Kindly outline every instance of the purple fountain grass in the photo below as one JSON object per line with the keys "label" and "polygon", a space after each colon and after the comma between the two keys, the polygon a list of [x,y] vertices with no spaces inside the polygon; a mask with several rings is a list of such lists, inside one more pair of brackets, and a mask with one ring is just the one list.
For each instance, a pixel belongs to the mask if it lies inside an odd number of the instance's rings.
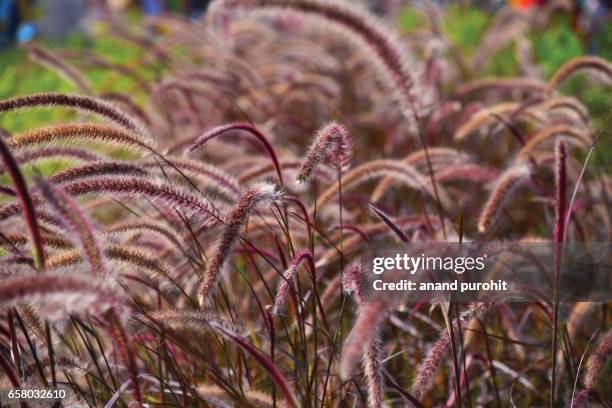
{"label": "purple fountain grass", "polygon": [[559,87],[559,85],[576,72],[587,69],[596,71],[602,74],[608,81],[612,81],[612,64],[604,59],[596,56],[581,56],[573,59],[567,62],[557,70],[546,86],[546,92],[550,94]]}
{"label": "purple fountain grass", "polygon": [[246,329],[243,324],[235,321],[231,316],[221,314],[217,312],[208,312],[196,310],[160,310],[146,314],[149,318],[162,326],[176,330],[182,329],[199,330],[211,330],[211,323],[225,328],[236,335],[244,337],[246,334]]}
{"label": "purple fountain grass", "polygon": [[[354,168],[348,172],[342,175],[342,191],[346,192],[374,178],[389,176],[411,188],[425,192],[433,198],[436,194],[431,184],[417,169],[398,160],[382,159],[370,161]],[[339,188],[339,184],[334,184],[325,190],[317,200],[316,207],[321,208],[330,201],[337,195]],[[447,209],[450,205],[450,199],[444,190],[438,188],[438,194],[441,202]]]}
{"label": "purple fountain grass", "polygon": [[[40,198],[33,193],[30,197],[33,204],[36,209],[36,215],[39,225],[42,221],[53,226],[62,226],[61,222],[53,215],[46,211],[42,207]],[[20,202],[14,203],[15,202],[0,206],[0,222],[22,214],[22,207]],[[26,223],[27,221],[27,216],[23,218]]]}
{"label": "purple fountain grass", "polygon": [[120,302],[122,298],[118,294],[116,288],[100,280],[94,279],[90,276],[60,274],[50,273],[45,273],[11,277],[3,279],[0,285],[0,303],[4,306],[8,306],[31,302],[37,302],[51,296],[74,294],[83,294],[94,295],[100,300],[104,300],[105,303]]}
{"label": "purple fountain grass", "polygon": [[82,361],[76,358],[72,358],[63,356],[55,356],[53,363],[47,355],[39,359],[39,365],[33,364],[27,366],[24,370],[24,372],[27,376],[31,376],[35,375],[35,370],[38,370],[38,367],[43,368],[50,367],[52,363],[56,367],[61,369],[72,370],[77,370],[84,373],[87,371],[87,362]]}
{"label": "purple fountain grass", "polygon": [[245,123],[233,123],[219,126],[210,130],[196,138],[186,152],[187,154],[191,154],[209,141],[215,138],[232,131],[239,130],[245,131],[256,138],[264,148],[272,161],[275,167],[280,184],[283,185],[283,180],[281,168],[275,151],[267,137],[251,124]]}
{"label": "purple fountain grass", "polygon": [[307,261],[313,284],[316,283],[316,271],[314,263],[314,259],[311,252],[307,250],[303,250],[296,253],[296,254],[291,261],[282,276],[278,286],[277,293],[274,299],[274,303],[272,313],[278,315],[282,309],[290,288],[293,277],[297,271],[302,262]]}
{"label": "purple fountain grass", "polygon": [[476,92],[483,91],[491,89],[496,90],[502,90],[506,89],[519,90],[539,94],[546,92],[546,84],[540,79],[528,77],[516,77],[514,78],[489,78],[475,79],[465,83],[457,87],[454,93],[454,96],[459,99],[465,98]]}
{"label": "purple fountain grass", "polygon": [[212,256],[209,261],[207,269],[202,279],[198,292],[200,304],[203,306],[209,292],[215,284],[219,273],[231,251],[243,225],[245,224],[250,214],[258,204],[269,203],[279,200],[280,194],[275,185],[268,183],[256,183],[249,188],[242,196],[240,200],[226,217],[225,228],[215,248]]}
{"label": "purple fountain grass", "polygon": [[[435,376],[442,361],[450,347],[451,341],[450,330],[456,333],[459,329],[459,322],[456,318],[452,323],[452,329],[444,328],[439,338],[430,349],[425,358],[417,368],[415,378],[412,387],[412,394],[419,400],[431,387]],[[467,311],[460,316],[461,320],[469,324],[475,318],[485,313],[493,307],[494,303],[478,303],[470,305]]]}
{"label": "purple fountain grass", "polygon": [[[29,243],[29,237],[24,235],[7,233],[0,236],[0,245],[7,247],[7,249],[11,250],[15,250],[19,247],[27,246]],[[63,238],[57,236],[51,235],[43,235],[42,240],[45,248],[64,249],[68,249],[73,246],[72,242]]]}
{"label": "purple fountain grass", "polygon": [[104,229],[104,234],[109,235],[114,235],[129,232],[138,232],[143,231],[152,233],[168,242],[168,243],[176,248],[183,248],[184,244],[183,239],[180,237],[179,232],[174,230],[171,226],[166,223],[147,218],[139,218],[137,219],[130,219],[125,221],[121,221],[107,226]]}
{"label": "purple fountain grass", "polygon": [[335,122],[331,122],[320,129],[316,134],[311,146],[301,167],[298,171],[297,180],[298,183],[303,183],[313,174],[318,164],[324,160],[328,159],[338,172],[345,170],[349,163],[350,147],[350,139],[348,131],[345,126]]}
{"label": "purple fountain grass", "polygon": [[[16,113],[0,136],[15,163],[0,168],[0,374],[11,387],[73,387],[64,404],[140,406],[153,403],[161,407],[210,405],[278,407],[358,405],[369,408],[398,404],[421,406],[497,404],[507,395],[537,404],[573,405],[604,405],[610,343],[602,337],[594,352],[583,337],[600,325],[606,306],[576,306],[562,331],[556,302],[532,287],[513,288],[494,303],[455,304],[430,306],[428,302],[394,302],[395,296],[370,297],[368,276],[360,261],[373,242],[429,243],[440,240],[482,241],[498,235],[521,242],[548,242],[561,249],[566,236],[587,242],[608,234],[609,178],[606,171],[588,166],[602,112],[578,98],[587,90],[568,87],[570,76],[588,71],[585,86],[610,79],[610,62],[588,57],[570,61],[545,82],[528,48],[534,32],[510,6],[483,21],[494,22],[470,59],[448,37],[445,6],[422,5],[427,17],[415,32],[401,34],[389,28],[394,11],[387,8],[378,16],[347,0],[217,0],[206,13],[209,21],[163,16],[130,26],[117,21],[115,29],[135,52],[128,62],[116,63],[91,51],[46,51],[30,45],[31,55],[90,93],[89,71],[111,76],[95,86],[98,97],[48,93],[0,101],[0,116]],[[475,79],[490,57],[481,51],[497,50],[517,33],[521,77]],[[26,120],[38,109],[68,112],[68,123],[39,128]],[[11,175],[18,172],[34,179],[27,208]],[[35,271],[37,244],[27,222],[37,221],[45,268],[43,274]],[[255,180],[287,179],[288,198],[270,184],[249,184]],[[581,167],[569,153],[591,147]],[[505,304],[524,292],[535,302]],[[548,358],[551,330],[559,352]],[[539,13],[537,28],[547,26],[550,13]],[[90,273],[100,263],[109,276]],[[490,257],[501,246],[484,247]],[[281,311],[288,298],[295,310]],[[574,364],[576,353],[585,350],[579,365]],[[360,141],[349,147],[349,135]],[[584,175],[588,188],[579,188]]]}
{"label": "purple fountain grass", "polygon": [[[401,161],[405,164],[412,166],[417,166],[423,163],[427,164],[428,156],[430,165],[442,164],[453,168],[462,163],[470,162],[471,160],[470,156],[462,153],[454,149],[443,147],[430,147],[426,152],[424,148],[411,153]],[[371,196],[371,201],[375,202],[379,201],[384,194],[391,186],[394,180],[392,176],[388,176],[381,180]]]}
{"label": "purple fountain grass", "polygon": [[294,396],[287,381],[274,363],[265,355],[242,337],[233,333],[217,323],[211,322],[211,326],[221,333],[225,337],[240,347],[257,361],[268,373],[275,384],[285,397],[287,405],[292,408],[297,408],[298,406]]}
{"label": "purple fountain grass", "polygon": [[364,301],[362,290],[363,281],[362,264],[358,261],[353,261],[347,265],[343,271],[342,276],[342,286],[345,291],[349,294],[353,294],[359,305]]}
{"label": "purple fountain grass", "polygon": [[[181,171],[188,175],[193,175],[196,179],[200,179],[208,185],[217,190],[229,198],[238,199],[242,190],[239,183],[236,179],[219,167],[210,165],[193,160],[182,158],[172,157],[167,160],[170,165],[175,167]],[[154,162],[147,162],[143,166],[153,168],[162,166],[162,163]]]}
{"label": "purple fountain grass", "polygon": [[69,182],[63,185],[64,189],[69,193],[73,195],[96,194],[104,193],[116,195],[123,198],[132,199],[146,197],[171,209],[174,208],[190,211],[201,217],[207,217],[212,216],[216,218],[218,213],[213,204],[204,198],[197,196],[186,190],[172,185],[163,180],[159,180],[143,178],[133,176],[129,177],[117,177],[103,176],[105,177],[90,178],[85,180]]}
{"label": "purple fountain grass", "polygon": [[442,183],[466,180],[467,181],[471,181],[477,183],[486,183],[494,181],[499,178],[499,172],[495,169],[475,164],[468,163],[459,165],[451,166],[436,173],[435,177],[437,181]]}
{"label": "purple fountain grass", "polygon": [[362,359],[364,353],[372,347],[376,340],[389,305],[382,301],[370,301],[364,303],[359,309],[357,318],[343,346],[340,364],[340,376],[345,379],[349,379],[358,362]]}
{"label": "purple fountain grass", "polygon": [[132,100],[132,97],[124,93],[118,92],[107,92],[98,96],[103,100],[108,101],[125,109],[130,113],[130,116],[134,115],[136,118],[148,128],[149,126],[153,124],[153,121],[149,115],[139,106]]}
{"label": "purple fountain grass", "polygon": [[383,386],[382,369],[380,361],[382,356],[381,349],[381,339],[377,336],[364,354],[362,359],[362,363],[367,385],[368,401],[367,399],[368,408],[382,408],[384,395]]}
{"label": "purple fountain grass", "polygon": [[594,394],[593,390],[588,389],[584,389],[577,393],[569,405],[567,405],[567,408],[598,408],[602,406],[601,404],[594,404],[590,399]]}
{"label": "purple fountain grass", "polygon": [[105,319],[107,323],[107,329],[115,345],[119,351],[118,353],[122,363],[127,367],[130,378],[130,387],[133,397],[139,406],[142,406],[142,393],[139,382],[138,375],[138,367],[135,359],[136,355],[133,346],[133,342],[129,335],[126,331],[121,321],[119,313],[115,308],[106,313]]}
{"label": "purple fountain grass", "polygon": [[520,185],[530,176],[531,172],[528,166],[524,165],[517,165],[509,168],[500,176],[480,215],[478,222],[478,229],[480,233],[484,233],[488,231],[496,220],[500,210],[505,204]]}
{"label": "purple fountain grass", "polygon": [[132,148],[142,151],[149,152],[155,152],[156,146],[148,140],[144,140],[137,135],[118,128],[104,125],[94,124],[69,124],[67,125],[58,125],[42,128],[14,136],[8,142],[9,146],[13,148],[30,148],[41,145],[45,145],[66,142],[80,142],[89,143],[97,141],[107,143],[113,146]]}
{"label": "purple fountain grass", "polygon": [[586,370],[583,381],[584,386],[588,389],[594,389],[601,377],[601,375],[606,364],[612,356],[612,330],[609,330],[600,341],[589,357]]}
{"label": "purple fountain grass", "polygon": [[0,137],[0,155],[2,159],[3,166],[12,180],[19,200],[19,204],[25,217],[25,222],[32,238],[32,245],[34,252],[36,265],[38,269],[44,269],[45,257],[45,253],[34,204],[29,192],[25,181],[17,163],[11,151],[3,139]]}
{"label": "purple fountain grass", "polygon": [[544,100],[540,105],[542,110],[549,112],[554,111],[560,109],[564,109],[572,112],[579,117],[582,125],[589,125],[589,118],[588,109],[584,105],[584,104],[577,99],[573,97],[565,96],[554,96]]}
{"label": "purple fountain grass", "polygon": [[562,125],[554,125],[544,129],[531,136],[529,140],[521,149],[517,154],[515,160],[518,162],[525,161],[534,150],[538,146],[543,143],[552,139],[562,137],[573,144],[580,146],[590,146],[592,143],[590,136],[585,130],[571,126],[560,124]]}
{"label": "purple fountain grass", "polygon": [[[370,51],[372,58],[371,63],[385,74],[381,76],[395,93],[400,105],[402,113],[416,125],[418,124],[418,107],[413,94],[414,81],[411,74],[414,69],[414,62],[407,59],[409,53],[401,44],[395,33],[388,31],[383,23],[359,8],[338,1],[306,0],[291,1],[287,0],[225,0],[214,3],[217,9],[229,8],[260,9],[287,9],[319,17],[345,31],[348,39],[359,42],[362,47]],[[212,9],[210,15],[214,17],[216,9]]]}
{"label": "purple fountain grass", "polygon": [[49,177],[49,181],[55,184],[62,184],[90,177],[105,176],[146,176],[147,172],[144,168],[131,162],[126,162],[111,160],[109,161],[99,161],[68,169],[57,173]]}
{"label": "purple fountain grass", "polygon": [[[380,364],[381,354],[380,336],[377,332],[362,357],[362,364],[367,383],[368,403],[368,408],[378,408],[382,407],[384,394],[383,390],[382,369]],[[364,300],[362,290],[363,280],[361,263],[354,262],[345,267],[342,275],[343,287],[345,291],[354,295],[360,314],[361,309],[364,305]]]}
{"label": "purple fountain grass", "polygon": [[15,197],[17,196],[17,194],[15,190],[9,187],[5,186],[0,186],[0,193],[8,196]]}
{"label": "purple fountain grass", "polygon": [[[165,285],[169,282],[181,289],[172,268],[164,260],[157,257],[150,252],[141,249],[137,247],[122,245],[110,245],[103,251],[106,258],[117,268],[120,263],[124,264],[130,273],[135,266],[149,281],[159,284]],[[48,269],[52,270],[62,268],[67,268],[78,264],[84,260],[79,250],[69,250],[49,256],[48,263]]]}
{"label": "purple fountain grass", "polygon": [[58,214],[64,222],[67,229],[70,234],[78,243],[93,275],[107,276],[108,271],[102,251],[92,224],[90,220],[83,212],[77,203],[63,189],[41,179],[38,179],[37,184],[38,188],[44,198],[46,203],[52,207]]}
{"label": "purple fountain grass", "polygon": [[169,281],[180,287],[176,281],[175,274],[171,266],[167,264],[165,260],[157,257],[152,253],[143,250],[136,247],[114,245],[105,249],[105,254],[109,259],[121,262],[130,267],[136,266],[149,272],[145,275],[157,282],[164,282]]}
{"label": "purple fountain grass", "polygon": [[40,93],[30,95],[0,100],[0,112],[4,112],[42,107],[69,107],[88,114],[94,114],[107,119],[120,126],[126,129],[142,135],[147,135],[147,132],[142,124],[137,120],[127,115],[113,104],[98,98],[90,97],[82,95],[77,95],[57,93]]}
{"label": "purple fountain grass", "polygon": [[73,161],[89,162],[96,161],[101,161],[105,159],[99,153],[76,147],[48,146],[25,151],[15,155],[15,160],[21,165],[23,165],[37,160],[62,159]]}

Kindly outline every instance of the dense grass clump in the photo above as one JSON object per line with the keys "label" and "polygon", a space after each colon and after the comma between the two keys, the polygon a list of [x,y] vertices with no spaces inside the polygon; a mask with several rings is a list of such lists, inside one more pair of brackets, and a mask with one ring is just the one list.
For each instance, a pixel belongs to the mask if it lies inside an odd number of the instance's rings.
{"label": "dense grass clump", "polygon": [[[367,300],[361,289],[366,276],[361,257],[369,244],[495,241],[567,243],[611,240],[609,164],[599,146],[609,146],[601,114],[566,87],[577,81],[603,95],[610,91],[612,63],[597,56],[578,56],[541,71],[532,37],[554,13],[536,15],[507,8],[488,20],[480,11],[467,14],[470,30],[454,18],[456,5],[443,10],[428,2],[402,16],[409,33],[401,36],[385,16],[374,16],[359,5],[339,0],[216,0],[202,20],[165,16],[146,19],[133,26],[114,20],[103,36],[132,45],[128,64],[91,51],[26,47],[31,59],[67,79],[78,92],[15,92],[0,101],[2,176],[0,180],[0,361],[2,388],[64,387],[69,393],[65,406],[251,406],[258,407],[509,406],[606,406],[611,402],[608,388],[611,345],[609,304],[548,302],[505,303],[502,299],[473,303]],[[506,77],[493,76],[497,54],[512,61]],[[119,88],[91,79],[101,71],[122,81]],[[42,125],[38,111],[63,112]],[[36,121],[6,119],[31,115]],[[558,272],[561,253],[556,253],[554,269]]]}

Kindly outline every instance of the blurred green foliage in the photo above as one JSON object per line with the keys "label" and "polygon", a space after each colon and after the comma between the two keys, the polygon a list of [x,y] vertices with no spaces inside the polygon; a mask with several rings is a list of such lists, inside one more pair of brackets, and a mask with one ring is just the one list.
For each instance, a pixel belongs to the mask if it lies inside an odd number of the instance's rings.
{"label": "blurred green foliage", "polygon": [[476,49],[491,19],[487,14],[477,7],[463,7],[457,4],[451,4],[446,10],[443,26],[444,33],[454,46],[455,45],[467,57],[471,56]]}
{"label": "blurred green foliage", "polygon": [[585,53],[581,42],[574,31],[570,28],[569,23],[564,19],[557,18],[544,31],[531,33],[530,38],[532,44],[534,55],[538,64],[542,69],[545,77],[550,78],[559,67],[569,60]]}

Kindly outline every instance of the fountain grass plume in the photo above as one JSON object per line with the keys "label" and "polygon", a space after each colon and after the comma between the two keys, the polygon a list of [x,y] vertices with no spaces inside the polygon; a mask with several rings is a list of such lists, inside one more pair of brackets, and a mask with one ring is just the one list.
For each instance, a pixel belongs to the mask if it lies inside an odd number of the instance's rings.
{"label": "fountain grass plume", "polygon": [[99,142],[106,143],[112,146],[122,147],[134,149],[138,151],[150,152],[154,152],[156,148],[155,144],[147,140],[142,139],[137,135],[119,128],[100,124],[86,124],[68,124],[45,127],[16,135],[7,141],[10,147],[16,149],[31,148],[42,145],[46,147],[47,145],[61,143],[72,143],[79,142],[84,143]]}
{"label": "fountain grass plume", "polygon": [[99,161],[68,169],[57,173],[49,177],[49,181],[55,184],[61,184],[86,178],[100,176],[139,176],[143,177],[147,175],[147,172],[140,166],[131,162],[126,162],[111,160],[109,161]]}
{"label": "fountain grass plume", "polygon": [[225,219],[225,227],[217,244],[201,282],[198,292],[200,303],[203,306],[209,292],[216,282],[219,273],[230,253],[239,235],[241,229],[256,206],[265,202],[273,202],[280,199],[280,194],[275,185],[265,182],[253,184],[241,197],[238,202]]}
{"label": "fountain grass plume", "polygon": [[362,360],[363,369],[366,379],[368,398],[367,400],[368,408],[382,408],[384,395],[383,386],[383,382],[381,360],[382,358],[381,343],[379,336],[377,336],[372,340],[371,344],[364,354]]}
{"label": "fountain grass plume", "polygon": [[[119,263],[123,264],[129,268],[137,268],[144,273],[146,277],[157,283],[163,283],[170,282],[180,287],[176,280],[175,274],[170,266],[163,260],[153,254],[138,247],[123,245],[110,245],[103,250],[104,257],[107,257],[110,264]],[[83,257],[80,250],[69,250],[49,256],[48,263],[49,270],[69,267],[76,265],[83,261]]]}
{"label": "fountain grass plume", "polygon": [[98,298],[106,302],[115,301],[120,302],[121,298],[117,293],[116,288],[106,285],[103,281],[94,279],[90,276],[60,274],[48,273],[34,274],[4,278],[0,284],[0,303],[4,306],[13,306],[18,304],[34,302],[45,299],[47,297],[71,293],[78,294],[93,294]]}
{"label": "fountain grass plume", "polygon": [[604,59],[596,56],[582,56],[573,59],[567,62],[557,70],[548,83],[546,87],[546,91],[549,95],[556,89],[568,78],[579,71],[588,69],[593,70],[603,75],[608,81],[612,81],[612,64]]}
{"label": "fountain grass plume", "polygon": [[497,115],[501,115],[515,111],[519,106],[519,104],[512,102],[503,102],[490,107],[481,109],[473,115],[455,131],[454,140],[458,142],[464,141],[470,134],[478,129],[492,119]]}
{"label": "fountain grass plume", "polygon": [[591,146],[592,141],[589,133],[582,129],[571,126],[561,124],[551,126],[540,131],[533,135],[517,154],[515,160],[519,162],[527,160],[536,147],[554,138],[563,138],[569,142],[581,146]]}
{"label": "fountain grass plume", "polygon": [[[357,187],[357,186],[374,178],[389,176],[411,188],[425,192],[435,198],[435,192],[428,180],[417,170],[413,167],[397,160],[380,159],[370,161],[354,168],[341,176],[343,193]],[[339,184],[334,184],[324,191],[317,200],[316,207],[321,208],[330,201],[337,195],[339,188]],[[442,204],[447,209],[450,205],[450,200],[446,193],[443,189],[438,188],[438,195]]]}
{"label": "fountain grass plume", "polygon": [[[423,162],[427,163],[427,156],[429,156],[431,163],[442,163],[446,165],[457,164],[461,162],[468,162],[472,159],[467,155],[455,149],[444,147],[431,147],[426,150],[420,149],[411,153],[402,160],[403,163],[407,165],[416,166]],[[394,179],[391,175],[381,180],[373,192],[370,199],[372,202],[376,202],[380,200],[388,189],[392,186]]]}
{"label": "fountain grass plume", "polygon": [[473,93],[492,89],[495,90],[519,90],[530,93],[541,94],[546,91],[546,83],[542,82],[542,80],[529,77],[517,77],[515,78],[483,78],[473,80],[458,86],[454,92],[454,96],[459,99],[463,99]]}
{"label": "fountain grass plume", "polygon": [[278,286],[277,293],[274,299],[274,303],[272,311],[273,314],[278,315],[282,309],[286,298],[289,292],[289,290],[293,277],[297,271],[302,262],[307,260],[313,283],[313,285],[316,281],[316,272],[314,263],[314,259],[310,251],[306,250],[298,252],[291,261],[282,276]]}
{"label": "fountain grass plume", "polygon": [[34,203],[28,190],[25,180],[13,155],[5,140],[0,137],[0,154],[3,166],[9,175],[13,182],[22,212],[25,218],[25,222],[30,233],[32,241],[32,246],[34,250],[35,260],[37,269],[44,269],[45,257],[45,253]]}
{"label": "fountain grass plume", "polygon": [[298,171],[297,180],[298,183],[303,183],[311,176],[320,162],[328,159],[338,172],[345,170],[349,163],[350,145],[350,139],[348,131],[345,126],[335,122],[331,122],[320,129],[316,134],[312,144],[301,167]]}
{"label": "fountain grass plume", "polygon": [[520,185],[530,176],[531,172],[528,166],[524,165],[517,165],[509,168],[500,176],[479,217],[478,222],[478,232],[483,233],[488,232],[496,219],[498,214],[501,209]]}
{"label": "fountain grass plume", "polygon": [[168,243],[176,248],[183,248],[184,244],[182,239],[177,231],[176,231],[167,224],[153,219],[145,218],[138,218],[136,219],[130,219],[109,225],[104,228],[104,234],[111,236],[129,232],[138,232],[142,231],[152,233],[168,242]]}
{"label": "fountain grass plume", "polygon": [[113,104],[102,99],[81,95],[55,93],[52,92],[48,93],[40,93],[0,100],[0,112],[4,112],[42,107],[65,107],[72,108],[84,113],[93,114],[111,121],[125,129],[144,136],[148,136],[148,132],[140,121],[129,116],[122,111]]}
{"label": "fountain grass plume", "polygon": [[[362,359],[362,364],[367,384],[368,404],[368,408],[378,408],[382,407],[384,393],[383,389],[382,370],[380,361],[381,359],[381,350],[380,337],[377,332],[373,337],[370,344],[364,353]],[[364,283],[362,268],[360,262],[354,262],[346,266],[342,274],[342,288],[348,293],[354,295],[359,310],[363,307],[365,299],[363,298],[362,287]]]}
{"label": "fountain grass plume", "polygon": [[588,126],[589,122],[589,116],[587,108],[577,99],[573,97],[565,96],[554,96],[544,100],[540,105],[543,111],[552,112],[558,109],[565,109],[573,112],[578,115],[582,123],[580,124]]}
{"label": "fountain grass plume", "polygon": [[364,353],[369,350],[377,339],[379,331],[386,314],[389,305],[382,301],[372,301],[368,302],[364,302],[359,308],[357,319],[343,345],[340,366],[340,375],[342,379],[349,379],[357,363],[362,360]]}
{"label": "fountain grass plume", "polygon": [[212,321],[217,325],[224,327],[231,332],[241,336],[246,336],[246,329],[243,324],[237,322],[230,316],[211,311],[210,312],[195,310],[185,310],[177,309],[175,310],[160,310],[151,312],[147,314],[150,319],[163,326],[175,330],[185,330],[208,331],[212,330],[210,325]]}
{"label": "fountain grass plume", "polygon": [[280,184],[283,185],[283,180],[281,168],[275,151],[268,138],[255,127],[248,123],[229,123],[231,124],[222,125],[214,128],[196,138],[185,153],[187,154],[191,154],[209,141],[215,138],[232,131],[239,130],[245,131],[254,137],[261,144],[272,161],[275,167]]}
{"label": "fountain grass plume", "polygon": [[133,199],[145,197],[170,209],[179,209],[189,211],[200,217],[209,217],[218,218],[218,211],[212,203],[203,197],[198,196],[185,189],[169,184],[166,180],[144,178],[133,176],[128,177],[118,176],[106,176],[102,177],[94,177],[83,180],[69,182],[63,185],[64,189],[72,195],[97,194],[103,193],[110,194],[127,199]]}
{"label": "fountain grass plume", "polygon": [[612,356],[612,330],[609,330],[600,341],[589,357],[585,374],[583,381],[584,386],[588,389],[594,389],[601,377],[601,375],[606,364]]}
{"label": "fountain grass plume", "polygon": [[37,185],[38,189],[44,198],[46,203],[51,206],[64,222],[66,228],[70,234],[78,243],[93,275],[107,276],[108,272],[104,257],[92,224],[88,217],[81,209],[74,199],[67,194],[61,187],[55,186],[48,182],[42,179],[37,179]]}
{"label": "fountain grass plume", "polygon": [[90,162],[104,160],[102,155],[96,152],[92,152],[82,148],[66,146],[46,146],[20,152],[15,155],[15,160],[21,165],[40,160],[52,160],[63,159],[71,161]]}
{"label": "fountain grass plume", "polygon": [[[20,247],[29,245],[29,237],[19,234],[13,234],[7,233],[0,236],[0,245],[7,247],[7,249],[15,249],[15,247]],[[49,247],[56,249],[68,249],[73,247],[73,243],[66,239],[59,236],[53,235],[43,235],[42,238],[45,248]]]}
{"label": "fountain grass plume", "polygon": [[[168,164],[175,167],[185,174],[193,177],[220,192],[225,196],[232,199],[237,200],[240,196],[242,190],[238,180],[219,167],[211,165],[194,160],[178,157],[172,157],[167,159]],[[165,171],[166,166],[156,161],[152,161],[142,164],[146,168],[159,168]]]}
{"label": "fountain grass plume", "polygon": [[[419,400],[431,388],[434,378],[445,355],[450,348],[451,337],[450,334],[450,328],[444,328],[439,338],[430,349],[425,358],[417,368],[414,381],[411,389],[414,396]],[[469,305],[467,310],[460,315],[459,319],[453,320],[452,325],[453,332],[457,333],[459,329],[460,320],[468,324],[474,319],[489,311],[494,305],[494,303],[474,303]]]}

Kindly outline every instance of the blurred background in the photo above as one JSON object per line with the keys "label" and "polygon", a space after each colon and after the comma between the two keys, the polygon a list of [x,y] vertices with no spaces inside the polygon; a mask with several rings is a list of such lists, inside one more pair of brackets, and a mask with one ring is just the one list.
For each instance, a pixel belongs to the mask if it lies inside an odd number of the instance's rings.
{"label": "blurred background", "polygon": [[[121,36],[107,35],[115,27],[133,28],[149,16],[162,16],[166,13],[176,14],[193,19],[202,18],[210,0],[0,0],[0,98],[45,91],[74,92],[76,88],[52,70],[47,69],[28,58],[26,47],[28,43],[34,42],[48,49],[85,50],[104,56],[109,62],[128,66],[138,72],[143,56],[143,47],[125,41]],[[486,33],[495,23],[496,12],[511,8],[531,15],[531,22],[527,34],[488,55],[486,64],[477,77],[506,77],[520,75],[531,75],[546,79],[565,62],[577,56],[592,54],[612,60],[612,1],[582,0],[578,1],[562,0],[548,1],[544,0],[434,1],[444,13],[440,29],[465,60],[474,58],[475,51]],[[427,1],[389,0],[363,0],[366,6],[395,25],[406,36],[418,36],[419,30],[428,24],[422,9],[427,6]],[[577,78],[565,84],[565,91],[580,98],[592,113],[595,126],[602,126],[612,108],[612,102],[603,88],[584,87],[583,79]],[[133,91],[135,100],[139,99],[138,90],[130,79],[108,70],[92,68],[84,72],[96,93]],[[0,126],[17,131],[61,118],[62,112],[46,111],[26,116],[16,115],[0,119]],[[530,67],[524,67],[520,53],[529,50],[531,62]],[[164,73],[141,69],[144,78]],[[149,33],[139,33],[151,39],[156,37],[152,28]]]}
{"label": "blurred background", "polygon": [[[157,15],[165,13],[179,13],[196,19],[204,13],[210,0],[0,0],[0,46],[6,47],[13,42],[26,42],[38,35],[53,39],[60,40],[74,31],[87,31],[87,24],[97,20],[102,20],[118,14],[126,14]],[[567,12],[568,21],[577,32],[586,37],[597,37],[606,24],[610,23],[610,12],[612,0],[603,1],[595,0],[562,1],[532,0],[453,1],[431,0],[443,6],[474,7],[483,12],[494,13],[506,5],[523,10],[552,7],[558,10]],[[379,14],[392,15],[416,2],[397,0],[366,0],[367,6]]]}

